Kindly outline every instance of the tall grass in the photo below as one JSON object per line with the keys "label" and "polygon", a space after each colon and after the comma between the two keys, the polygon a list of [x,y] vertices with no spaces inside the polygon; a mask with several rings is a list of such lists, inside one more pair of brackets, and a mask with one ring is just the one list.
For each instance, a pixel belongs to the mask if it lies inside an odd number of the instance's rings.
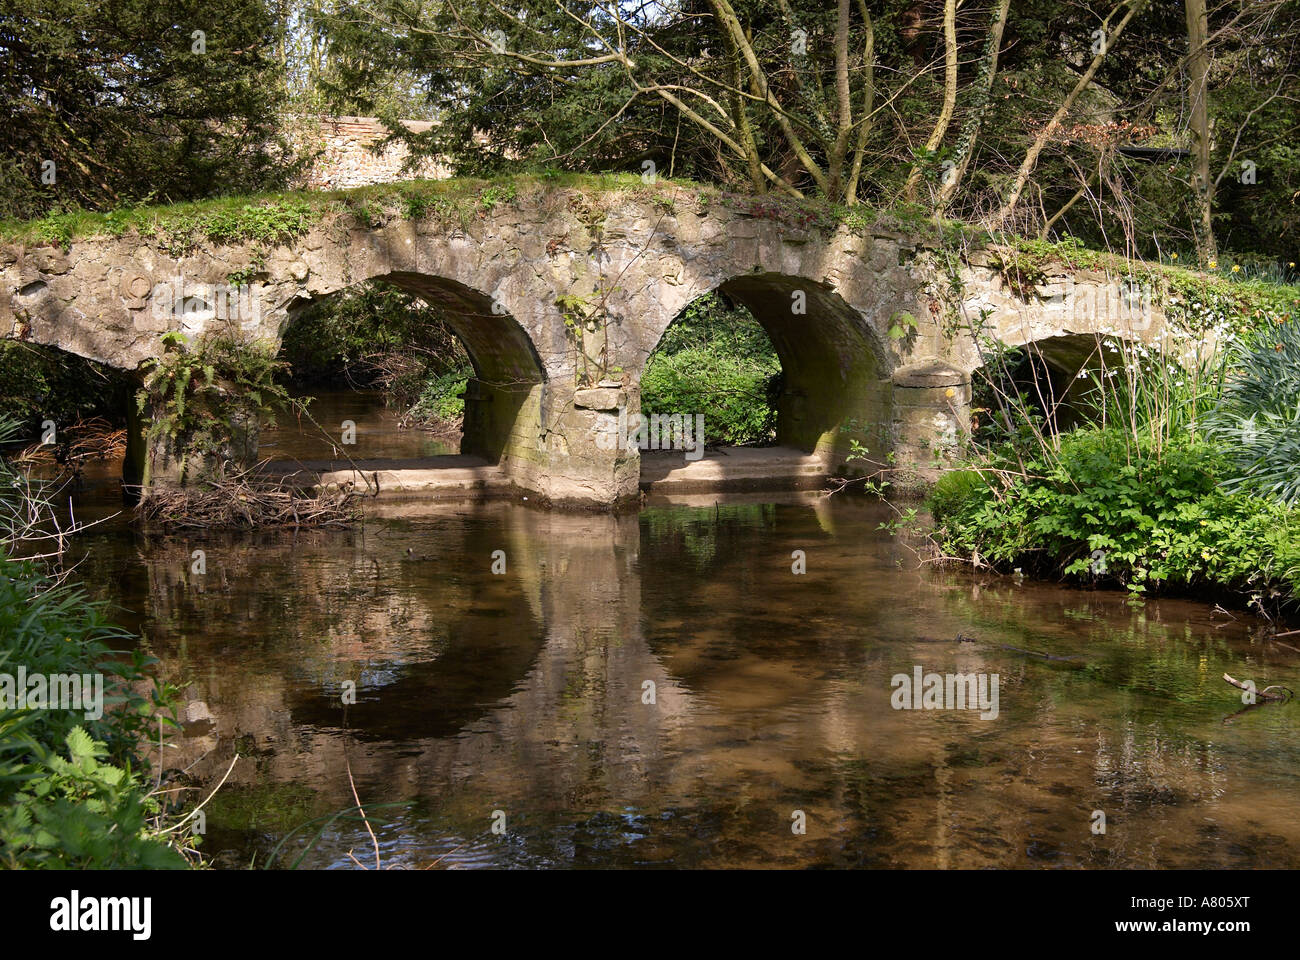
{"label": "tall grass", "polygon": [[[173,823],[176,794],[164,790],[160,774],[149,782],[148,744],[163,739],[165,727],[175,728],[175,689],[152,680],[150,659],[139,649],[135,637],[112,622],[105,607],[51,571],[78,525],[61,524],[51,498],[62,488],[36,479],[0,456],[0,670],[7,688],[0,700],[0,867],[97,869],[143,867],[182,867],[198,859],[192,820]],[[20,678],[42,677],[48,686],[56,676],[89,677],[104,697],[100,703],[27,702],[19,699]],[[0,419],[0,444],[21,439],[16,420]]]}

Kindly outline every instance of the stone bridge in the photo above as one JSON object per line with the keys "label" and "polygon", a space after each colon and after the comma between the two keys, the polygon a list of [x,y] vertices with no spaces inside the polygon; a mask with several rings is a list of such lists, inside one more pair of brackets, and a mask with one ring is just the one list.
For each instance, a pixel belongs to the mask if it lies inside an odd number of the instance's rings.
{"label": "stone bridge", "polygon": [[[806,226],[755,199],[687,192],[664,182],[652,188],[592,192],[539,185],[464,218],[437,213],[413,219],[391,210],[379,219],[335,211],[291,243],[211,243],[179,252],[163,238],[131,234],[74,240],[67,247],[0,245],[0,332],[132,371],[164,350],[160,339],[171,330],[191,335],[236,322],[246,335],[275,343],[305,304],[380,277],[441,307],[472,358],[476,374],[467,391],[463,451],[492,464],[507,484],[549,502],[611,505],[636,499],[640,477],[640,451],[613,439],[622,415],[636,425],[643,367],[668,326],[695,299],[716,290],[747,307],[768,333],[781,361],[784,381],[778,403],[777,442],[829,471],[863,470],[862,460],[844,463],[858,440],[878,463],[890,463],[906,486],[932,476],[968,429],[971,377],[984,356],[974,326],[1004,345],[1038,344],[1065,369],[1072,355],[1104,333],[1152,341],[1165,324],[1158,307],[1119,298],[1116,276],[1060,272],[1026,297],[1014,290],[988,252],[960,256],[898,229]],[[157,484],[169,477],[169,451],[150,450],[146,478]],[[246,285],[243,303],[227,291],[235,278]]]}

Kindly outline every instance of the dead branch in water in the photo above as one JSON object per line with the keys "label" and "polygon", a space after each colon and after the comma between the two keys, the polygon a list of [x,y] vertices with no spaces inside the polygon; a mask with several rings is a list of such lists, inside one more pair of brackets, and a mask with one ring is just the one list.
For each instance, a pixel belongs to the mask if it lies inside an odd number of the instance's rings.
{"label": "dead branch in water", "polygon": [[233,477],[210,479],[191,487],[150,489],[136,507],[137,518],[146,526],[157,526],[170,529],[346,526],[359,519],[362,494],[349,486],[335,492],[311,495],[282,479],[273,481],[261,477],[253,471],[246,471]]}
{"label": "dead branch in water", "polygon": [[[1273,702],[1288,702],[1294,694],[1290,689],[1277,685],[1270,685],[1261,690],[1257,691],[1249,684],[1237,680],[1225,673],[1222,679],[1237,688],[1255,695],[1258,699]],[[1271,694],[1270,691],[1279,691]]]}

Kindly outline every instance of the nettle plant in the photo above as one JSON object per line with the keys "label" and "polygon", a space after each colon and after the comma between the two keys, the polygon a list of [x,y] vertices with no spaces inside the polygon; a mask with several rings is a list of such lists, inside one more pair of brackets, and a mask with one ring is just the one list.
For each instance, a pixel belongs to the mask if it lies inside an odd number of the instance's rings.
{"label": "nettle plant", "polygon": [[277,379],[289,366],[277,358],[270,344],[244,340],[231,332],[221,331],[200,336],[192,341],[176,331],[163,336],[164,356],[147,362],[147,375],[137,398],[137,409],[150,415],[148,438],[150,450],[161,444],[179,453],[182,481],[195,460],[228,455],[232,436],[240,424],[274,423],[275,414],[284,409],[305,409],[307,401],[291,398]]}

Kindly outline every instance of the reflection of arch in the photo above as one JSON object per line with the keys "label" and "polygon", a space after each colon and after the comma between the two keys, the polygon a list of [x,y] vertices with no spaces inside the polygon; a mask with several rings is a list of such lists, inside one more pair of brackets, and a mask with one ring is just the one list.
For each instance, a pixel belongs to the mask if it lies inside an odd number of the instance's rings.
{"label": "reflection of arch", "polygon": [[[466,389],[464,429],[460,452],[484,457],[495,464],[512,449],[535,444],[541,416],[542,385],[545,379],[544,369],[530,338],[516,319],[487,295],[449,278],[410,272],[395,272],[370,278],[387,282],[444,310],[445,319],[467,350],[476,375]],[[293,316],[312,301],[297,301],[290,312]]]}
{"label": "reflection of arch", "polygon": [[857,439],[874,451],[888,444],[891,429],[890,376],[892,363],[881,338],[864,317],[827,284],[779,273],[753,273],[730,278],[713,289],[746,307],[765,330],[779,357],[782,369],[782,390],[777,402],[777,444],[818,454],[834,467],[850,452],[850,439]]}
{"label": "reflection of arch", "polygon": [[[362,740],[395,741],[438,739],[458,735],[511,695],[531,669],[546,639],[522,601],[501,616],[465,617],[448,625],[450,641],[435,659],[406,665],[382,665],[378,671],[396,674],[390,681],[362,691],[357,703],[348,707],[347,727],[354,736]],[[340,727],[344,721],[336,691],[302,689],[291,692],[289,702],[292,724],[326,729]]]}

